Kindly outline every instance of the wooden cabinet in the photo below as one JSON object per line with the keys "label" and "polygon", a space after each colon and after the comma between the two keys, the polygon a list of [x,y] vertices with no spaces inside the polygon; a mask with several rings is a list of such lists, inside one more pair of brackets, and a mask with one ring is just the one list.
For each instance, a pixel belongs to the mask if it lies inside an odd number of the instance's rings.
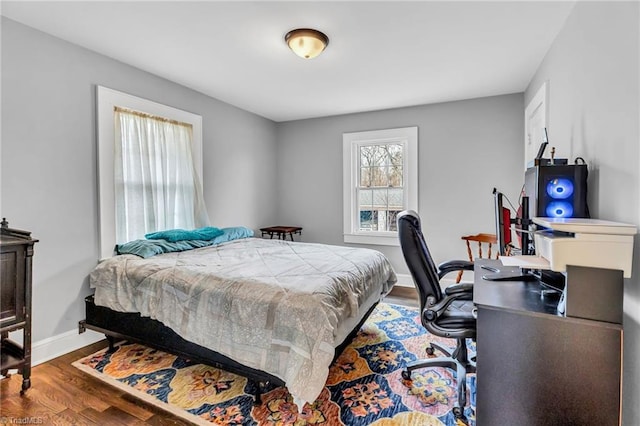
{"label": "wooden cabinet", "polygon": [[[31,238],[30,232],[9,228],[7,220],[3,218],[0,227],[0,283],[1,287],[0,300],[0,332],[1,336],[0,359],[0,374],[5,375],[12,369],[18,369],[23,378],[21,394],[25,392],[30,386],[31,364],[31,288],[33,247],[38,240]],[[9,339],[9,332],[22,331],[23,337],[23,343],[19,344]]]}

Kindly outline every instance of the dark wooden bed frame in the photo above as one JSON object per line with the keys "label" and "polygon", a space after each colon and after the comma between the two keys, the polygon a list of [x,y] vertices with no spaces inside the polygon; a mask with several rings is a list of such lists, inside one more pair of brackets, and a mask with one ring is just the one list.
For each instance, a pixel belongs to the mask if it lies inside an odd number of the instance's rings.
{"label": "dark wooden bed frame", "polygon": [[[147,317],[143,317],[138,313],[122,313],[95,304],[93,296],[85,297],[86,319],[79,322],[79,332],[82,333],[89,329],[105,334],[109,344],[109,353],[117,350],[116,341],[123,340],[139,343],[201,363],[216,367],[246,377],[253,389],[255,398],[254,404],[261,404],[261,394],[266,391],[278,386],[286,385],[281,379],[263,371],[248,367],[212,350],[188,341],[160,322]],[[339,346],[335,350],[334,361],[350,343],[378,303],[376,302],[367,312],[362,319]]]}

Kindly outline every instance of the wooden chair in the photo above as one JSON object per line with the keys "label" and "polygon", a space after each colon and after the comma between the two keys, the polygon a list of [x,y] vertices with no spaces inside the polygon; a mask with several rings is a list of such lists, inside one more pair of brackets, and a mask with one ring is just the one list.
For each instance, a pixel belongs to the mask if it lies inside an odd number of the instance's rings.
{"label": "wooden chair", "polygon": [[[471,242],[477,242],[478,249],[478,253],[477,258],[483,258],[483,244],[488,244],[487,257],[489,260],[492,256],[492,249],[494,244],[497,245],[497,238],[495,234],[478,233],[480,234],[465,236],[461,237],[462,240],[465,240],[466,244],[469,261],[473,262],[474,258],[473,251],[472,252]],[[456,279],[456,283],[459,283],[463,275],[463,271],[459,271]],[[496,250],[495,259],[497,259],[499,255],[499,250]]]}

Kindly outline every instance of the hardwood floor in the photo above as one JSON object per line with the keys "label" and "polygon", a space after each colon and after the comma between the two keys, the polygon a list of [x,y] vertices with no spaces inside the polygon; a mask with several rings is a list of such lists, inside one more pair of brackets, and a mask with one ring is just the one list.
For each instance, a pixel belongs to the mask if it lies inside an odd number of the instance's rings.
{"label": "hardwood floor", "polygon": [[419,308],[419,297],[416,289],[408,287],[395,286],[392,291],[382,300],[387,303],[414,307]]}
{"label": "hardwood floor", "polygon": [[[91,354],[107,346],[106,341],[101,341],[39,365],[32,369],[32,386],[24,396],[20,396],[21,376],[17,374],[0,382],[0,425],[23,424],[61,425],[190,425],[186,421],[171,414],[135,398],[84,373],[72,366],[72,362]],[[418,306],[417,294],[414,289],[397,287],[383,300],[388,303],[399,304],[409,306]]]}
{"label": "hardwood floor", "polygon": [[0,384],[0,424],[25,423],[24,418],[30,418],[30,424],[57,425],[189,425],[185,421],[153,406],[135,398],[90,376],[83,373],[71,365],[73,361],[95,352],[107,346],[106,341],[101,341],[34,367],[32,373],[32,386],[23,397],[19,394],[22,378],[19,374],[2,380]]}

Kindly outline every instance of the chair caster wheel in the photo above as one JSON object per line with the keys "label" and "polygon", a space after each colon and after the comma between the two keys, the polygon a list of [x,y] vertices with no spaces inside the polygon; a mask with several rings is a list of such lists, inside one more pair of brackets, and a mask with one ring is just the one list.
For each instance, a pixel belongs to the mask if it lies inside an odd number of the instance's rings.
{"label": "chair caster wheel", "polygon": [[403,370],[401,373],[402,378],[405,380],[411,380],[411,373],[407,370]]}
{"label": "chair caster wheel", "polygon": [[435,350],[434,349],[432,346],[428,346],[425,350],[428,355],[434,355]]}
{"label": "chair caster wheel", "polygon": [[468,425],[468,421],[465,415],[464,414],[464,410],[460,407],[454,407],[452,410],[453,413],[455,418],[463,423],[463,424]]}

